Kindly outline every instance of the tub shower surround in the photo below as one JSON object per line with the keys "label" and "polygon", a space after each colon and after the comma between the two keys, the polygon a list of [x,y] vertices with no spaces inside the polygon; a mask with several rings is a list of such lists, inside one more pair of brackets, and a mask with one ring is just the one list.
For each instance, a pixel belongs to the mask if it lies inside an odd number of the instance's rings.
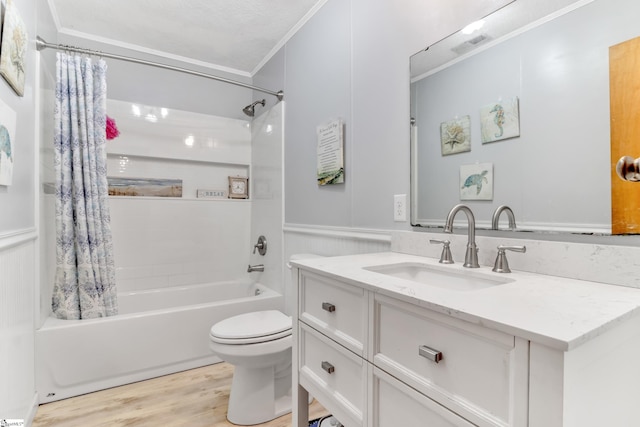
{"label": "tub shower surround", "polygon": [[[108,176],[120,177],[182,179],[183,198],[109,196],[115,262],[116,280],[119,292],[125,292],[220,281],[236,280],[244,275],[246,264],[243,260],[249,252],[249,233],[245,224],[250,224],[251,206],[247,200],[235,201],[197,198],[197,188],[226,188],[228,175],[248,175],[251,158],[251,136],[249,122],[184,111],[154,107],[107,99],[107,110],[118,122],[121,136],[106,143]],[[50,278],[54,273],[55,258],[53,253],[47,250],[43,252],[44,279],[41,293],[41,323],[47,318],[51,300]],[[54,222],[53,196],[45,193],[42,200],[43,212],[43,223]],[[44,245],[50,248],[51,232],[45,227],[47,233]],[[221,241],[230,243],[222,249]]]}
{"label": "tub shower surround", "polygon": [[41,404],[120,385],[220,362],[209,350],[207,337],[211,325],[226,318],[247,312],[276,309],[282,306],[282,295],[262,285],[245,282],[232,281],[135,292],[118,293],[120,314],[102,319],[72,320],[62,320],[49,317],[36,332],[36,386]]}
{"label": "tub shower surround", "polygon": [[[110,176],[181,179],[183,183],[183,197],[109,197],[119,311],[116,316],[78,321],[62,321],[50,317],[54,251],[50,251],[52,234],[45,226],[42,256],[43,282],[40,294],[41,312],[36,332],[36,388],[41,403],[209,364],[220,361],[209,350],[207,340],[209,328],[218,320],[249,311],[279,309],[283,306],[283,295],[255,283],[257,278],[247,276],[246,267],[251,250],[250,243],[251,204],[249,200],[209,199],[197,198],[197,188],[225,187],[229,175],[248,175],[251,162],[251,136],[249,122],[109,100],[107,106],[110,115],[117,119],[121,135],[116,139],[107,142],[107,165]],[[44,193],[42,222],[54,221],[53,195]]]}

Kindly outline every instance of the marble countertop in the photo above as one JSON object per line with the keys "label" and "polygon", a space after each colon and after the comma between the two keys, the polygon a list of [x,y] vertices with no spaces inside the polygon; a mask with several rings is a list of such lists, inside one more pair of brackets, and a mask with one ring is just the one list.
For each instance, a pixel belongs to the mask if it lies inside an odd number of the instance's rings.
{"label": "marble countertop", "polygon": [[[510,273],[494,273],[489,266],[476,269],[463,268],[461,264],[445,265],[439,264],[437,259],[394,252],[385,252],[290,261],[294,266],[421,306],[460,319],[521,337],[554,348],[566,351],[573,349],[612,328],[627,319],[640,313],[640,289],[517,271]],[[369,270],[365,268],[398,263],[419,263],[457,274],[480,276],[500,281],[511,280],[507,283],[480,289],[468,290],[454,290],[401,279]]]}

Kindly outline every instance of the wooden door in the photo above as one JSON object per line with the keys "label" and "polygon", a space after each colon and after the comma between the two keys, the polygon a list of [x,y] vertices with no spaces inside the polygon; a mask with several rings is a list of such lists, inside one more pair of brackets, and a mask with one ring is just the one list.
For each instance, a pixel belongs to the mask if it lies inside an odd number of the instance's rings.
{"label": "wooden door", "polygon": [[617,161],[623,156],[640,157],[640,37],[610,47],[609,51],[610,73],[610,109],[611,131],[611,176],[612,234],[640,234],[640,183],[629,182],[621,180],[617,175],[615,169]]}

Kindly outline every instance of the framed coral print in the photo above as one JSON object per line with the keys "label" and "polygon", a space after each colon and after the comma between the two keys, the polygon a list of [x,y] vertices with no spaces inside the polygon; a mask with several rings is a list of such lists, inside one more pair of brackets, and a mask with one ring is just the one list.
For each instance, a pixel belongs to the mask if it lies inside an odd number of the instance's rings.
{"label": "framed coral print", "polygon": [[15,143],[14,138],[16,127],[16,112],[0,100],[0,186],[8,186],[12,184],[13,169],[15,148]]}
{"label": "framed coral print", "polygon": [[25,26],[12,0],[7,0],[2,31],[2,41],[0,45],[0,73],[18,95],[22,97],[24,93],[25,77],[25,59],[27,48],[28,38]]}
{"label": "framed coral print", "polygon": [[482,144],[516,137],[520,135],[519,120],[519,101],[517,96],[512,98],[489,104],[480,109],[481,132]]}
{"label": "framed coral print", "polygon": [[457,118],[441,123],[440,129],[441,139],[441,152],[443,156],[458,153],[471,151],[470,130],[470,116],[467,115],[460,118]]}

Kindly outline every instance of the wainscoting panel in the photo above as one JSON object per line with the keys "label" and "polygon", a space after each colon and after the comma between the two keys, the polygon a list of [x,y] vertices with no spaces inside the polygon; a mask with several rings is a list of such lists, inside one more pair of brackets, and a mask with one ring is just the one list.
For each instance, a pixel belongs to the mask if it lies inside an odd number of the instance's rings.
{"label": "wainscoting panel", "polygon": [[[284,225],[284,256],[287,261],[292,255],[306,253],[327,256],[335,256],[390,251],[391,243],[391,232],[384,230],[373,230],[353,228],[344,228],[289,224]],[[286,312],[290,314],[292,307],[291,299],[293,282],[290,271],[285,271],[285,302]]]}
{"label": "wainscoting panel", "polygon": [[3,385],[0,389],[0,419],[29,419],[34,412],[35,385],[34,370],[35,289],[36,253],[35,249],[36,231],[31,229],[0,236],[0,376]]}

